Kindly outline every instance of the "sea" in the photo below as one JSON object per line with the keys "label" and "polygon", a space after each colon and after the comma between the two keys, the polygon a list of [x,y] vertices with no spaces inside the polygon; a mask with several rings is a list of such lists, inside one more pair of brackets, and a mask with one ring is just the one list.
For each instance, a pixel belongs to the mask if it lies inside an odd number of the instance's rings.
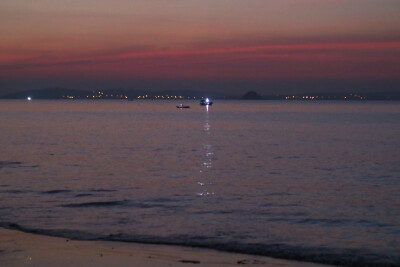
{"label": "sea", "polygon": [[[198,101],[182,101],[144,100],[140,101],[100,100],[34,100],[0,100],[0,226],[40,234],[87,240],[103,240],[191,246],[304,261],[347,266],[400,266],[400,102],[392,101],[251,101],[215,100],[212,106],[200,106]],[[185,110],[176,108],[179,103],[191,106]]]}

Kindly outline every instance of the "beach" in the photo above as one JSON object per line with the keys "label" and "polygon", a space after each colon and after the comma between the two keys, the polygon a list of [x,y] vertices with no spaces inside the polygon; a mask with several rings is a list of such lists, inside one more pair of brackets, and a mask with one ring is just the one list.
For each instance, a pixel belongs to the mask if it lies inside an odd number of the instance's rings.
{"label": "beach", "polygon": [[324,266],[319,264],[307,263],[250,255],[223,252],[207,249],[162,245],[154,245],[133,243],[102,241],[80,241],[57,237],[53,237],[21,232],[22,231],[0,228],[0,261],[2,266],[114,266],[189,266],[193,265],[200,266],[234,266],[238,265],[255,266],[297,266],[301,267],[312,266]]}

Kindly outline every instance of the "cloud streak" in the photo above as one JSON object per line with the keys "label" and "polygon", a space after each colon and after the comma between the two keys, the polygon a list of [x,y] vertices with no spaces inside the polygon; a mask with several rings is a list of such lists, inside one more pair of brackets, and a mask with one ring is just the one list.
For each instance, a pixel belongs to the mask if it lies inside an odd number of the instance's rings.
{"label": "cloud streak", "polygon": [[321,78],[344,77],[357,77],[374,78],[379,77],[398,78],[400,71],[399,67],[400,57],[400,42],[368,42],[304,44],[281,44],[225,47],[221,48],[170,50],[140,51],[128,51],[92,56],[78,56],[72,57],[59,55],[55,58],[35,57],[20,62],[18,58],[0,65],[3,75],[11,76],[20,75],[30,75],[45,76],[49,73],[60,76],[64,73],[78,77],[83,74],[95,77],[97,75],[119,78],[138,77],[169,78],[188,78],[205,79],[209,78],[236,79],[302,78],[307,77]]}

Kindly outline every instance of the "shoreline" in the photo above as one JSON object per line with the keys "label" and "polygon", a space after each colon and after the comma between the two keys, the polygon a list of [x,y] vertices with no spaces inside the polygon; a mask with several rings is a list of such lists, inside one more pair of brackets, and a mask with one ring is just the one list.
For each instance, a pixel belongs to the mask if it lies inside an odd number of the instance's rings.
{"label": "shoreline", "polygon": [[131,243],[115,241],[87,241],[75,240],[59,237],[55,237],[23,232],[19,230],[9,229],[0,227],[0,261],[7,266],[114,266],[189,266],[193,265],[200,266],[235,266],[239,265],[254,266],[274,266],[287,267],[291,266],[298,267],[308,267],[329,266],[321,264],[296,261],[244,254],[224,252],[210,249],[197,248],[176,246],[172,245],[160,245]]}

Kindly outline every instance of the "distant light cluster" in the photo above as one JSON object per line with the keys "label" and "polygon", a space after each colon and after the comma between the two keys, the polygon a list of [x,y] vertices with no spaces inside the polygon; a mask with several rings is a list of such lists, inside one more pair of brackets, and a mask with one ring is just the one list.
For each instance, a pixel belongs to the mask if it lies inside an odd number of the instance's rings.
{"label": "distant light cluster", "polygon": [[106,93],[108,92],[100,91],[92,91],[92,93],[85,96],[73,95],[63,95],[62,98],[65,99],[168,99],[196,99],[196,97],[185,96],[181,95],[171,95],[167,94],[163,95],[155,95],[147,94],[135,96],[128,96],[124,94]]}
{"label": "distant light cluster", "polygon": [[102,91],[92,91],[92,94],[89,94],[84,97],[72,95],[63,95],[62,98],[67,99],[90,99],[128,99],[128,96],[127,96],[123,94],[113,94],[105,93]]}
{"label": "distant light cluster", "polygon": [[288,100],[366,100],[366,97],[359,94],[355,94],[351,93],[349,94],[344,96],[334,95],[289,95],[285,96],[285,99]]}
{"label": "distant light cluster", "polygon": [[102,91],[92,91],[93,94],[90,96],[86,96],[86,98],[93,98],[91,99],[98,98],[105,98],[122,99],[128,99],[128,96],[127,96],[123,94],[113,94],[105,93]]}
{"label": "distant light cluster", "polygon": [[144,94],[146,95],[141,95],[137,96],[137,99],[197,99],[194,97],[188,97],[180,95],[179,96],[175,95],[167,95],[169,94],[161,95],[156,95]]}

